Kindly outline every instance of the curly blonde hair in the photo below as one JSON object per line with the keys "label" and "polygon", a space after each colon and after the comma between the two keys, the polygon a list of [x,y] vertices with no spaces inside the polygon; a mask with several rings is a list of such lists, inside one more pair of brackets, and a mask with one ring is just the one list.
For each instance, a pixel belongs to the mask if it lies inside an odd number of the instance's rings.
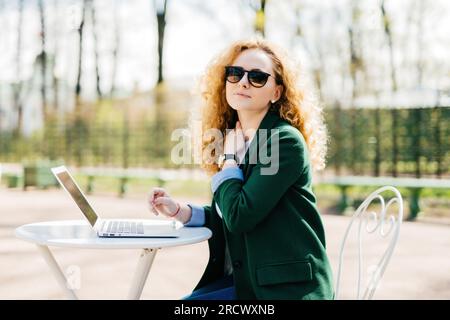
{"label": "curly blonde hair", "polygon": [[[229,106],[226,100],[225,85],[225,66],[229,65],[244,51],[250,49],[259,49],[265,52],[271,59],[273,63],[273,69],[277,83],[283,86],[281,97],[270,107],[279,112],[279,116],[301,132],[306,142],[310,157],[311,165],[314,170],[321,170],[325,168],[325,159],[327,148],[327,132],[323,117],[323,110],[312,94],[311,90],[304,90],[299,82],[298,65],[280,48],[274,44],[262,39],[239,40],[233,43],[226,49],[215,57],[208,65],[205,72],[200,79],[200,92],[203,99],[201,125],[203,133],[211,129],[218,129],[224,137],[227,128],[233,128],[237,118],[236,111]],[[211,161],[211,159],[217,160],[218,155],[214,154],[214,150],[210,151],[208,147],[215,138],[203,136],[197,141],[201,141],[202,161],[202,168],[211,175],[219,171],[217,161]]]}

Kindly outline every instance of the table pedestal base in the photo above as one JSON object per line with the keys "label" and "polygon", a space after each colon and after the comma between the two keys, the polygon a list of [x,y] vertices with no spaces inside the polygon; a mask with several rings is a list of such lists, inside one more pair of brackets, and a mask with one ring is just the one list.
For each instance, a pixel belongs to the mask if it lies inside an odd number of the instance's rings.
{"label": "table pedestal base", "polygon": [[[143,249],[140,255],[135,273],[131,285],[128,296],[128,298],[138,300],[140,298],[155,256],[158,249],[152,248],[154,249]],[[44,245],[37,245],[41,254],[44,258],[58,283],[69,299],[76,300],[78,298],[74,290],[70,288],[68,280],[62,271],[48,247]]]}

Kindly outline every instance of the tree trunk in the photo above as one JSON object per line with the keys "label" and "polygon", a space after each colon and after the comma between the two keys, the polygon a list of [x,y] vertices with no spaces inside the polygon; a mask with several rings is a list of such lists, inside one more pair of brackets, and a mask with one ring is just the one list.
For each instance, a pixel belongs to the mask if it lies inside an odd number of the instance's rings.
{"label": "tree trunk", "polygon": [[[424,67],[423,54],[424,47],[423,42],[423,29],[424,1],[419,1],[418,6],[418,21],[417,19],[418,27],[417,36],[418,54],[417,67],[418,83],[420,89],[423,85],[423,73]],[[417,140],[418,141],[415,145],[416,150],[415,154],[416,162],[416,177],[420,177],[421,175],[420,161],[421,153],[420,143],[421,137],[421,131],[419,130],[417,134],[418,135]],[[419,129],[422,122],[421,116],[422,114],[422,109],[418,109],[416,115],[416,123]]]}
{"label": "tree trunk", "polygon": [[437,178],[441,178],[443,171],[442,164],[443,160],[442,157],[444,153],[445,147],[443,151],[442,140],[442,131],[443,131],[441,127],[442,123],[442,107],[440,107],[440,93],[438,92],[435,105],[432,111],[432,116],[434,113],[434,121],[433,125],[435,129],[434,132],[435,146],[436,150],[435,150],[437,166],[435,175],[436,174]]}
{"label": "tree trunk", "polygon": [[16,56],[16,82],[13,87],[13,98],[14,108],[17,112],[17,122],[16,127],[14,130],[14,136],[18,137],[21,136],[23,124],[23,106],[21,98],[22,85],[23,85],[21,77],[21,67],[22,45],[22,38],[23,18],[23,14],[24,0],[19,0],[18,4],[19,6],[19,18],[17,26],[17,31]]}
{"label": "tree trunk", "polygon": [[[4,115],[3,106],[3,85],[0,81],[0,137],[1,137],[3,122]],[[1,10],[1,6],[0,8]]]}
{"label": "tree trunk", "polygon": [[264,39],[265,35],[265,18],[266,20],[265,12],[266,0],[260,0],[259,8],[256,8],[256,14],[254,26],[255,33],[259,33]]}
{"label": "tree trunk", "polygon": [[423,78],[424,62],[423,60],[424,42],[423,22],[424,18],[424,0],[419,0],[418,9],[418,13],[419,15],[417,20],[418,26],[417,36],[418,56],[417,67],[418,83],[421,88],[423,83]]}
{"label": "tree trunk", "polygon": [[341,117],[342,113],[341,109],[341,105],[339,101],[336,101],[335,107],[333,109],[334,116],[335,122],[335,151],[336,149],[335,158],[334,168],[335,174],[336,176],[340,176],[341,172],[342,157],[341,156],[343,148],[342,147],[342,130]]}
{"label": "tree trunk", "polygon": [[422,120],[421,121],[422,115],[422,110],[424,109],[411,109],[410,112],[412,112],[413,116],[413,124],[414,132],[411,132],[413,139],[414,143],[413,144],[413,153],[416,166],[415,171],[415,177],[420,179],[421,175],[420,161],[421,155],[421,138],[422,132],[421,128]]}
{"label": "tree trunk", "polygon": [[375,111],[374,119],[375,123],[375,155],[373,167],[373,175],[376,177],[380,176],[381,158],[381,144],[382,140],[381,135],[381,119],[379,97],[379,91],[376,90],[375,93],[377,104]]}
{"label": "tree trunk", "polygon": [[[0,82],[0,134],[1,135],[2,129],[3,123],[2,119],[4,118],[3,103],[3,84],[4,83]],[[1,13],[4,9],[4,1],[2,0],[0,0],[0,11]],[[4,28],[5,27],[4,25],[0,25],[0,28]],[[0,43],[1,45],[1,41]],[[2,137],[0,136],[0,138]]]}
{"label": "tree trunk", "polygon": [[40,25],[41,29],[40,33],[41,47],[41,51],[38,56],[38,60],[40,64],[41,68],[41,86],[40,90],[41,92],[42,106],[42,110],[44,125],[47,123],[48,115],[47,105],[46,82],[46,64],[47,60],[45,46],[45,13],[43,0],[39,0],[38,3],[39,12],[40,20]]}
{"label": "tree trunk", "polygon": [[380,113],[380,108],[377,106],[375,110],[375,148],[374,169],[374,176],[378,177],[379,176],[380,176],[381,153],[380,146],[381,148],[381,140],[382,142],[380,128],[381,124]]}
{"label": "tree trunk", "polygon": [[118,58],[118,52],[120,44],[120,32],[119,34],[120,26],[118,16],[117,2],[118,1],[114,0],[113,5],[114,5],[113,9],[114,21],[114,34],[115,38],[114,39],[113,60],[112,72],[111,81],[111,86],[110,93],[109,95],[111,100],[113,99],[114,93],[116,89],[116,77]]}
{"label": "tree trunk", "polygon": [[79,45],[78,66],[77,77],[75,89],[75,110],[77,114],[80,110],[79,111],[80,107],[81,82],[83,54],[83,34],[86,12],[86,1],[88,0],[83,0],[82,9],[82,16],[80,24],[78,29],[79,39]]}
{"label": "tree trunk", "polygon": [[[313,79],[317,89],[317,93],[319,101],[323,102],[324,95],[323,93],[322,78],[325,73],[322,69],[321,66],[325,65],[324,61],[323,52],[320,42],[316,42],[316,53],[311,52],[311,47],[308,43],[307,38],[304,36],[301,23],[302,19],[301,15],[302,11],[302,7],[299,2],[295,2],[295,7],[293,8],[295,15],[295,19],[296,23],[295,28],[296,29],[294,38],[292,37],[293,41],[298,39],[304,49],[309,55],[309,56],[318,60],[318,63],[314,63],[314,65],[318,66],[313,69]],[[294,43],[290,46],[294,47]]]}
{"label": "tree trunk", "polygon": [[158,7],[156,14],[157,14],[158,32],[158,77],[157,84],[161,84],[164,80],[163,73],[163,53],[164,39],[164,35],[166,23],[165,16],[166,16],[167,4],[168,0],[164,0],[164,6],[162,11],[158,11]]}
{"label": "tree trunk", "polygon": [[97,96],[98,100],[101,100],[103,96],[102,95],[100,84],[100,79],[99,62],[98,41],[98,36],[96,26],[96,11],[95,7],[94,2],[93,0],[89,0],[89,6],[91,17],[93,34],[94,42],[95,67],[96,77],[96,86]]}
{"label": "tree trunk", "polygon": [[[394,61],[392,35],[390,25],[391,23],[384,6],[385,1],[383,0],[381,3],[381,9],[384,26],[384,30],[388,43],[390,64],[392,89],[393,93],[396,93],[398,88],[397,85],[396,73]],[[398,155],[397,130],[398,114],[396,106],[391,106],[392,128],[392,166],[391,173],[393,177],[397,176]]]}
{"label": "tree trunk", "polygon": [[85,128],[84,129],[85,124],[82,118],[81,113],[81,78],[82,72],[83,50],[83,38],[84,28],[86,13],[86,5],[88,0],[83,0],[82,5],[82,15],[80,24],[78,29],[79,39],[79,49],[78,62],[77,79],[75,89],[75,107],[74,116],[71,120],[72,124],[70,127],[69,131],[71,135],[74,134],[69,141],[68,147],[70,153],[72,148],[74,149],[74,155],[77,166],[82,166],[83,162],[82,149],[83,151],[82,142],[84,136]]}
{"label": "tree trunk", "polygon": [[54,0],[55,14],[54,35],[54,47],[52,73],[53,96],[53,111],[57,116],[59,113],[59,81],[57,77],[56,71],[57,63],[57,59],[59,55],[59,34],[58,30],[59,26],[59,20],[55,17],[59,17],[59,9],[58,5],[59,1],[58,0]]}
{"label": "tree trunk", "polygon": [[350,58],[350,68],[349,72],[351,77],[352,83],[352,88],[351,95],[350,106],[353,111],[350,116],[351,124],[351,146],[350,169],[353,174],[358,174],[360,170],[357,170],[356,165],[358,154],[358,134],[356,129],[357,127],[356,123],[357,119],[357,109],[355,105],[354,106],[354,101],[357,95],[357,90],[358,86],[356,76],[357,72],[361,70],[362,66],[362,61],[357,52],[355,45],[355,26],[357,22],[358,17],[360,16],[359,9],[355,3],[352,3],[352,21],[348,29],[349,44]]}

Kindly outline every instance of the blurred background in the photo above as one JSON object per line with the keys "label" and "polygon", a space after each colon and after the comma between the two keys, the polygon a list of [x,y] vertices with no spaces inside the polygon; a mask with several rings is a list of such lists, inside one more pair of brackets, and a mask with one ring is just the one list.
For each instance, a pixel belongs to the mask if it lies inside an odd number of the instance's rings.
{"label": "blurred background", "polygon": [[[258,35],[281,45],[301,63],[303,76],[322,102],[330,139],[326,169],[314,177],[314,189],[323,215],[348,216],[376,186],[390,184],[399,187],[405,201],[405,219],[446,229],[450,224],[450,38],[450,2],[445,0],[363,0],[359,1],[251,0],[0,0],[0,182],[1,216],[4,220],[5,248],[17,245],[11,231],[21,223],[59,218],[58,209],[74,213],[64,217],[81,218],[69,199],[60,191],[48,189],[57,185],[49,170],[51,166],[64,164],[72,169],[81,187],[100,202],[135,203],[135,210],[145,210],[145,195],[154,186],[163,186],[174,196],[187,201],[208,204],[211,198],[208,179],[195,164],[177,164],[170,160],[172,149],[178,142],[170,138],[174,130],[188,127],[199,114],[200,98],[196,90],[196,83],[210,60],[233,41]],[[442,286],[446,291],[434,296],[450,298],[450,278],[447,274]],[[56,210],[50,199],[68,199]],[[37,199],[49,199],[36,208],[32,205]],[[19,214],[7,217],[11,210]],[[448,247],[441,254],[448,257]]]}

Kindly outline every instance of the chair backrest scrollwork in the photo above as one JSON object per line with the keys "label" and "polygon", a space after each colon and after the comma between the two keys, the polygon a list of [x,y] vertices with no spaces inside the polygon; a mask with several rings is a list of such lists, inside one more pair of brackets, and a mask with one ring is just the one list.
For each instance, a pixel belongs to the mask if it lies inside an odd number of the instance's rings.
{"label": "chair backrest scrollwork", "polygon": [[[384,186],[371,193],[357,209],[352,216],[343,238],[340,248],[339,255],[339,261],[336,279],[335,294],[337,300],[340,287],[343,258],[344,252],[350,232],[357,221],[357,236],[358,240],[357,244],[358,248],[357,293],[356,299],[360,300],[371,299],[383,275],[392,255],[398,240],[400,228],[403,217],[403,201],[400,192],[395,188],[391,186]],[[380,236],[383,238],[391,237],[386,249],[372,271],[368,281],[364,288],[361,280],[363,263],[362,252],[362,244],[363,226],[367,233],[373,234],[378,231]],[[375,200],[379,200],[380,204],[379,214],[372,210],[368,210],[369,205]],[[388,208],[395,203],[398,205],[397,214],[388,214]],[[381,194],[389,192],[394,192],[394,196],[387,203]]]}

